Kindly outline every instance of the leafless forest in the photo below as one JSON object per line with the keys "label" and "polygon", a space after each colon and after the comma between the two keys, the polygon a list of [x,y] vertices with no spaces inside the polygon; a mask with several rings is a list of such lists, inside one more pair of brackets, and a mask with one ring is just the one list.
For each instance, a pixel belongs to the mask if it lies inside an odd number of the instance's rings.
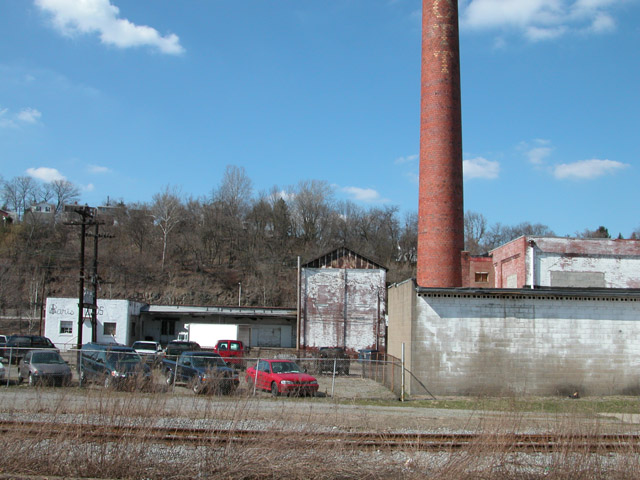
{"label": "leafless forest", "polygon": [[[241,283],[243,305],[290,306],[295,304],[297,257],[304,262],[340,246],[346,246],[388,268],[388,282],[398,282],[414,276],[417,239],[417,212],[403,213],[394,205],[363,207],[349,201],[337,201],[332,187],[326,181],[308,180],[286,188],[273,187],[269,192],[255,193],[250,179],[242,167],[228,166],[220,184],[206,197],[196,198],[187,195],[176,187],[166,186],[146,203],[128,203],[123,199],[105,200],[95,219],[99,222],[98,257],[99,298],[124,298],[148,302],[178,304],[236,304]],[[15,212],[20,220],[0,227],[0,314],[39,319],[42,300],[48,296],[77,296],[80,256],[80,236],[79,215],[63,212],[63,205],[80,202],[79,189],[65,180],[42,185],[27,176],[2,181],[0,202],[5,210]],[[503,243],[524,234],[553,235],[546,225],[524,223],[515,226],[489,225],[482,214],[467,211],[465,218],[466,248],[473,254],[482,254]],[[93,267],[95,227],[87,227],[85,264],[89,289]],[[56,212],[47,217],[33,215],[28,206],[44,202],[52,204]],[[585,231],[582,235],[602,234],[601,230]]]}

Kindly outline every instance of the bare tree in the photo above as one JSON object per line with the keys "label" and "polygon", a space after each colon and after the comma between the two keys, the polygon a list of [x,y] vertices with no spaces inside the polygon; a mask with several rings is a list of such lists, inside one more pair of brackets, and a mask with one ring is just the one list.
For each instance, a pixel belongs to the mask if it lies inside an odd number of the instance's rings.
{"label": "bare tree", "polygon": [[315,180],[299,181],[293,202],[297,227],[300,235],[303,239],[305,243],[316,242],[323,231],[323,226],[329,217],[328,213],[331,205],[333,194],[333,190],[329,184],[325,181]]}
{"label": "bare tree", "polygon": [[582,238],[589,239],[587,238],[602,239],[609,239],[612,237],[609,233],[607,228],[603,226],[599,226],[599,228],[592,230],[586,229],[582,232],[576,234],[576,238]]}
{"label": "bare tree", "polygon": [[467,211],[464,216],[465,249],[468,252],[473,255],[478,255],[483,253],[485,236],[487,232],[487,221],[483,214]]}
{"label": "bare tree", "polygon": [[72,183],[63,179],[58,179],[48,183],[47,186],[51,189],[52,197],[55,201],[55,212],[60,213],[64,205],[68,203],[72,203],[79,200],[80,196],[80,190]]}
{"label": "bare tree", "polygon": [[1,195],[3,203],[16,212],[19,218],[22,218],[26,209],[37,201],[39,187],[35,180],[31,177],[25,176],[16,177],[9,181],[4,182],[2,186],[2,193]]}
{"label": "bare tree", "polygon": [[162,253],[161,268],[164,272],[169,235],[180,222],[182,215],[182,204],[180,199],[179,192],[175,187],[171,187],[167,185],[161,193],[153,194],[153,203],[151,208],[151,212],[155,223],[161,231],[162,235]]}
{"label": "bare tree", "polygon": [[221,201],[226,208],[229,216],[238,218],[244,215],[248,210],[252,195],[252,180],[247,176],[244,168],[232,165],[228,165],[225,170],[219,189],[213,196],[214,200]]}

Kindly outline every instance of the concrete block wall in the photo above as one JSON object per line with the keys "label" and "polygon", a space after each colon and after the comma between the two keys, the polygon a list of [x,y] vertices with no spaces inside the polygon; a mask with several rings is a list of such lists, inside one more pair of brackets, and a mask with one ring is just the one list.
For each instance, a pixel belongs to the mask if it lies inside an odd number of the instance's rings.
{"label": "concrete block wall", "polygon": [[[516,393],[520,394],[563,395],[578,391],[583,395],[640,394],[640,344],[637,340],[640,336],[640,297],[586,297],[555,295],[485,295],[466,293],[434,293],[418,293],[410,330],[411,370],[436,395]],[[397,348],[396,336],[389,333],[390,353]],[[397,298],[389,292],[390,315],[399,310],[390,304]],[[406,330],[406,318],[402,317],[399,326]],[[410,385],[410,390],[420,392],[418,385]]]}
{"label": "concrete block wall", "polygon": [[413,334],[412,330],[414,323],[414,317],[416,301],[417,297],[415,291],[416,284],[412,279],[392,286],[388,291],[389,311],[388,332],[387,337],[388,341],[387,352],[396,358],[401,359],[402,351],[402,344],[405,343],[405,360],[407,368],[411,369],[412,361],[411,339]]}

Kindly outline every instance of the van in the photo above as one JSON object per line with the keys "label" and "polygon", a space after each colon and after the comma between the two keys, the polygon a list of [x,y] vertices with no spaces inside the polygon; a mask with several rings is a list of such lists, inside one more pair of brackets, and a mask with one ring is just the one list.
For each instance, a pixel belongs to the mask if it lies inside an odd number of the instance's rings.
{"label": "van", "polygon": [[57,350],[55,346],[49,338],[37,335],[12,335],[7,337],[5,346],[0,351],[0,357],[4,357],[12,363],[17,365],[20,361],[29,351],[34,350],[48,349]]}
{"label": "van", "polygon": [[78,369],[79,369],[79,382],[81,386],[91,382],[103,384],[105,388],[126,386],[135,387],[141,387],[147,385],[151,382],[151,369],[141,358],[139,354],[132,348],[124,345],[114,344],[87,343],[81,347]]}

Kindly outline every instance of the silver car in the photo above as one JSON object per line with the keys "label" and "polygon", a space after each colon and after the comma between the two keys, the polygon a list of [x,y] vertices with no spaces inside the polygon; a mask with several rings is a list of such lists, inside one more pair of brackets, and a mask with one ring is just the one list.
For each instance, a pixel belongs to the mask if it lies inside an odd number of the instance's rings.
{"label": "silver car", "polygon": [[65,362],[57,351],[47,350],[37,350],[33,351],[29,351],[20,362],[18,370],[18,382],[21,383],[26,379],[31,387],[37,384],[45,384],[66,385],[70,383],[72,375],[69,365]]}
{"label": "silver car", "polygon": [[5,376],[5,368],[2,362],[0,362],[0,381],[4,380]]}

